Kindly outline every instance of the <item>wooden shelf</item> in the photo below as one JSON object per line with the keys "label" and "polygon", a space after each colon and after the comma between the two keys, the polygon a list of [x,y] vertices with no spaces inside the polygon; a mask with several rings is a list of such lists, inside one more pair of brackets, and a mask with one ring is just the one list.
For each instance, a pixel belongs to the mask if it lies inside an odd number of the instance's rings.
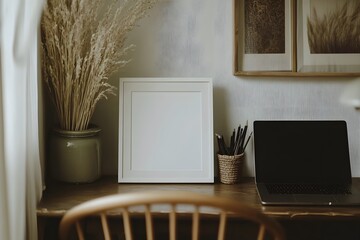
{"label": "wooden shelf", "polygon": [[356,72],[352,73],[332,72],[284,72],[286,71],[282,72],[256,71],[235,71],[234,74],[236,76],[260,77],[359,77],[360,73]]}

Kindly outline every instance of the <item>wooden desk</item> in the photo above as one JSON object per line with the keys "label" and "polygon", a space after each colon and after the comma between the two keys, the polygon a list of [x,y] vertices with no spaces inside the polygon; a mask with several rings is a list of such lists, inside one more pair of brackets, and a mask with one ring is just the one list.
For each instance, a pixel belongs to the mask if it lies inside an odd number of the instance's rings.
{"label": "wooden desk", "polygon": [[[287,231],[289,239],[338,239],[338,237],[345,239],[360,239],[360,207],[307,207],[279,206],[265,207],[261,205],[256,190],[253,178],[244,178],[241,183],[233,185],[227,185],[218,183],[212,184],[118,184],[116,177],[104,177],[95,183],[78,185],[59,183],[53,183],[48,186],[40,203],[37,208],[37,212],[40,227],[43,228],[44,222],[51,220],[59,220],[67,210],[80,203],[90,199],[111,194],[141,191],[158,190],[174,190],[189,191],[235,199],[240,202],[244,202],[254,207],[275,218],[283,224]],[[325,232],[329,233],[325,238]],[[355,181],[360,181],[360,179],[355,179]]]}

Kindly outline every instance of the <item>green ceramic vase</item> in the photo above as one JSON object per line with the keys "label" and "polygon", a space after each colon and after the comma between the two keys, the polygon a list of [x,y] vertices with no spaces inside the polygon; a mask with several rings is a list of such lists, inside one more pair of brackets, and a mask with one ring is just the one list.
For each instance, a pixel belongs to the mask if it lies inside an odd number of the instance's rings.
{"label": "green ceramic vase", "polygon": [[88,183],[97,180],[101,174],[101,166],[99,133],[101,129],[97,127],[92,127],[83,131],[69,131],[58,129],[54,129],[51,137],[50,148],[50,161],[51,175],[57,180],[70,183]]}

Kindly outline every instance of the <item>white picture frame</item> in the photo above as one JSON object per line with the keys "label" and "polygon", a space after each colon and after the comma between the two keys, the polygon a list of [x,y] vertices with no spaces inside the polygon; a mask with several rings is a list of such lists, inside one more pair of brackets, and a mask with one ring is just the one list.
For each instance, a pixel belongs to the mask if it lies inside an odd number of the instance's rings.
{"label": "white picture frame", "polygon": [[212,80],[208,78],[121,78],[119,90],[119,148],[118,183],[137,183],[141,182],[150,183],[214,183],[213,110],[213,99]]}

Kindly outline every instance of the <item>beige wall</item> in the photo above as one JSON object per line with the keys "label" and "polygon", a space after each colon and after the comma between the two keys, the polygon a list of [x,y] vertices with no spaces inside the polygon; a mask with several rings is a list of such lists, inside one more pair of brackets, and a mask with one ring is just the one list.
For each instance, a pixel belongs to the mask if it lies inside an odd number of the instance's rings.
{"label": "beige wall", "polygon": [[[111,82],[118,86],[118,80],[121,76],[126,77],[209,77],[213,78],[214,92],[214,132],[223,133],[228,136],[233,128],[247,120],[251,123],[256,119],[345,119],[348,123],[352,171],[354,176],[360,176],[359,146],[360,142],[359,134],[360,118],[360,113],[349,107],[341,105],[339,98],[342,88],[352,79],[326,78],[246,78],[232,76],[232,29],[233,25],[232,16],[232,0],[169,0],[160,2],[150,14],[151,16],[140,22],[140,26],[130,35],[129,42],[138,45],[131,56],[132,61],[128,66],[111,78]],[[103,155],[103,174],[117,174],[118,128],[118,97],[110,97],[110,99],[99,104],[93,120],[102,127]],[[251,143],[247,150],[246,175],[253,175],[253,156]]]}

